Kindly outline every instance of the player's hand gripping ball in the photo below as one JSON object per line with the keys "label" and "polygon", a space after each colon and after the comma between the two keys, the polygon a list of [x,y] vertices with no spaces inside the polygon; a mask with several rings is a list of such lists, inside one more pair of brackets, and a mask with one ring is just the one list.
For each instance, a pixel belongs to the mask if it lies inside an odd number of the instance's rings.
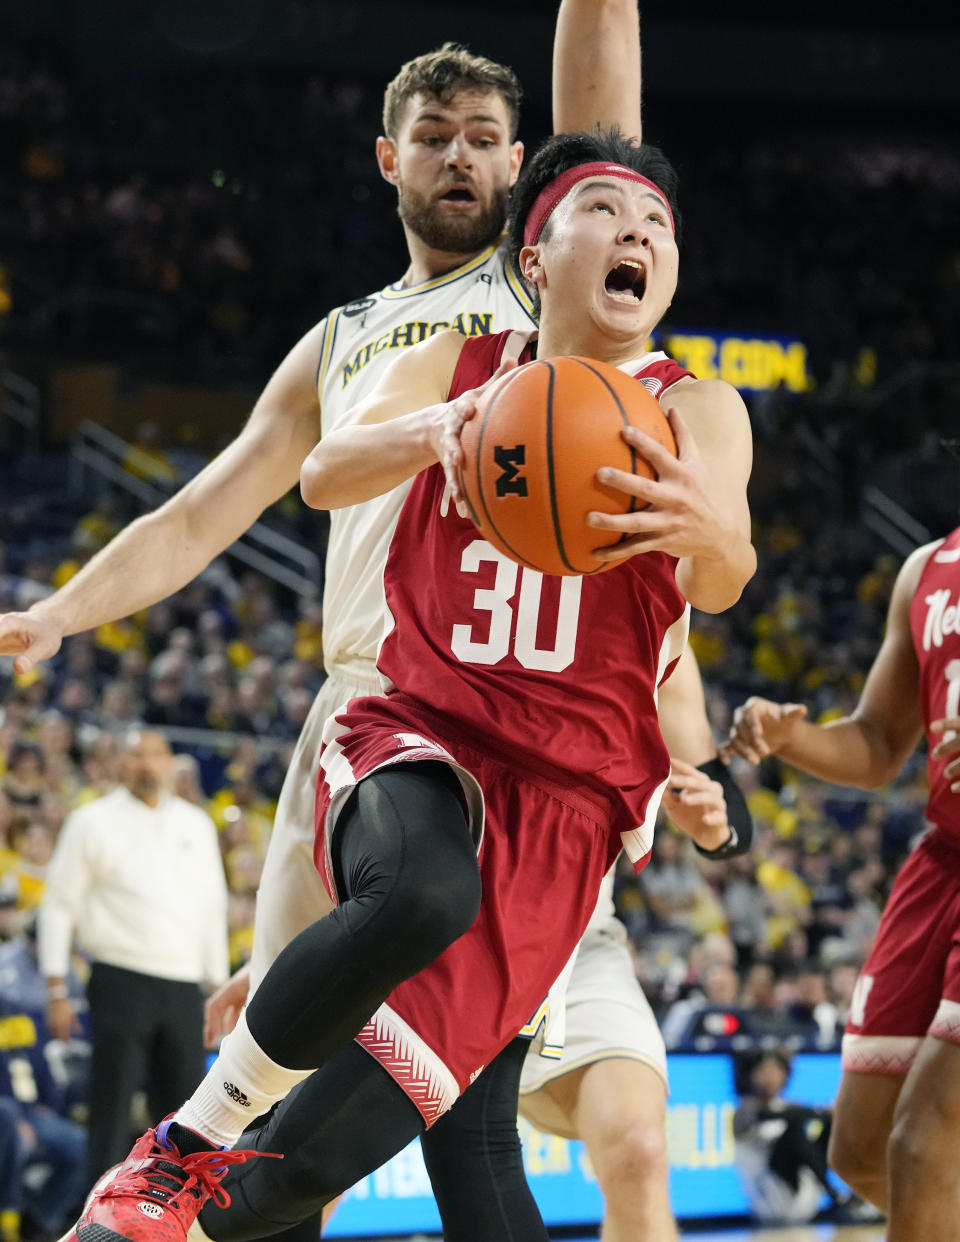
{"label": "player's hand gripping ball", "polygon": [[639,381],[608,364],[593,359],[571,356],[533,361],[511,371],[482,395],[475,416],[465,423],[460,439],[464,457],[460,475],[461,489],[473,521],[486,540],[513,560],[551,575],[579,575],[600,572],[619,562],[598,563],[590,553],[626,538],[622,534],[595,530],[585,523],[588,512],[626,513],[643,506],[637,499],[596,481],[599,467],[612,467],[651,479],[655,474],[644,458],[622,438],[621,430],[629,424],[645,432],[677,456],[674,434],[658,402]]}

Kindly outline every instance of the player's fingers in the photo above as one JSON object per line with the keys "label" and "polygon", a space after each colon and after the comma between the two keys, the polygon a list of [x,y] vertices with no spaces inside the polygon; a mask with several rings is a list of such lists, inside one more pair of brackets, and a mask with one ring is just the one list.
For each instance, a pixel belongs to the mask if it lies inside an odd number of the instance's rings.
{"label": "player's fingers", "polygon": [[722,792],[719,788],[715,790],[692,788],[682,790],[681,799],[685,806],[719,806],[722,802]]}
{"label": "player's fingers", "polygon": [[618,531],[634,535],[655,535],[664,537],[674,532],[677,520],[661,511],[644,508],[632,512],[616,514],[599,511],[589,511],[586,516],[587,525],[598,530]]}
{"label": "player's fingers", "polygon": [[[667,551],[671,531],[653,530],[646,533],[633,533],[611,544],[593,549],[591,553],[592,558],[599,564],[623,561],[637,555],[652,551]],[[608,529],[622,531],[622,526],[612,525]]]}
{"label": "player's fingers", "polygon": [[733,731],[721,748],[721,757],[727,756],[725,761],[729,762],[730,757],[737,756],[756,766],[760,761],[760,756],[750,744],[740,733]]}
{"label": "player's fingers", "polygon": [[[938,760],[957,755],[960,751],[960,738],[953,736],[940,742],[931,752],[931,758]],[[955,761],[946,765],[945,774],[949,779],[955,775],[960,776],[960,761]]]}
{"label": "player's fingers", "polygon": [[698,453],[696,442],[687,422],[675,407],[668,407],[667,416],[674,434],[677,446],[677,459],[687,459]]}
{"label": "player's fingers", "polygon": [[747,705],[743,710],[743,714],[736,725],[738,737],[743,737],[749,745],[763,755],[769,754],[769,749],[765,737],[765,730],[761,712],[759,708]]}
{"label": "player's fingers", "polygon": [[456,426],[458,435],[464,422],[468,421],[474,417],[483,389],[474,389],[462,394],[449,403],[446,421],[447,426]]}
{"label": "player's fingers", "polygon": [[663,446],[658,440],[647,433],[636,427],[629,426],[622,429],[622,435],[624,440],[639,452],[654,470],[657,475],[667,475],[677,469],[677,459],[671,451]]}
{"label": "player's fingers", "polygon": [[0,631],[0,654],[11,656],[20,656],[28,653],[35,640],[35,636],[26,626],[9,624]]}
{"label": "player's fingers", "polygon": [[672,787],[683,790],[696,790],[705,789],[712,784],[716,784],[707,775],[696,770],[684,771],[674,766],[671,770],[670,783]]}
{"label": "player's fingers", "polygon": [[614,544],[596,548],[591,551],[591,557],[597,564],[617,563],[645,551],[652,550],[652,544],[643,537],[639,536],[620,540]]}
{"label": "player's fingers", "polygon": [[611,487],[649,503],[662,495],[663,491],[655,479],[651,479],[612,467],[600,467],[596,473],[597,482],[603,486]]}
{"label": "player's fingers", "polygon": [[447,493],[451,502],[462,516],[461,509],[463,498],[460,482],[458,464],[450,461],[445,458],[443,462]]}

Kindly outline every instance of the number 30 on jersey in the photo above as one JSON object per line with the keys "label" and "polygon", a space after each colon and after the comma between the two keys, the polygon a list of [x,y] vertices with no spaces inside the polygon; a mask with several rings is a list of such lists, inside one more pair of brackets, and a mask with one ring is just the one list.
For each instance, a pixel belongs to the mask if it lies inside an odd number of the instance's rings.
{"label": "number 30 on jersey", "polygon": [[460,568],[463,573],[477,573],[484,563],[495,563],[496,571],[493,587],[475,589],[473,603],[474,610],[489,613],[489,630],[485,641],[476,641],[472,624],[454,624],[451,637],[451,650],[460,661],[488,666],[495,664],[512,652],[523,668],[559,673],[574,661],[583,578],[575,576],[561,577],[553,647],[539,647],[537,641],[540,618],[543,576],[540,572],[520,566],[482,539],[475,539],[463,549]]}

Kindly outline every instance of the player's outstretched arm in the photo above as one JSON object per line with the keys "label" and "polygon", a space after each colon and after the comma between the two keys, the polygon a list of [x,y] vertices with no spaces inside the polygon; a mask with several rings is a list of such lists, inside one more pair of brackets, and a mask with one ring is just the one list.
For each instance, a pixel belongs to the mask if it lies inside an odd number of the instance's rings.
{"label": "player's outstretched arm", "polygon": [[553,112],[554,132],[588,132],[598,125],[607,128],[618,126],[625,135],[641,138],[641,59],[639,17],[636,0],[562,0],[558,11],[553,58]]}
{"label": "player's outstretched arm", "polygon": [[356,408],[352,422],[327,435],[304,462],[301,472],[301,495],[310,507],[334,509],[361,503],[392,490],[428,466],[442,461],[451,489],[451,497],[460,507],[461,501],[455,475],[462,454],[459,437],[464,423],[474,415],[478,396],[516,361],[506,358],[487,384],[447,400],[464,340],[458,332],[445,332],[402,352],[391,364],[373,394]]}
{"label": "player's outstretched arm", "polygon": [[598,471],[599,482],[614,487],[642,502],[633,512],[618,514],[589,513],[588,522],[598,530],[623,532],[628,537],[613,547],[596,551],[597,560],[618,560],[657,549],[679,558],[675,577],[680,590],[693,607],[713,614],[734,605],[756,568],[756,556],[751,541],[746,489],[752,463],[752,442],[748,415],[741,396],[722,380],[686,381],[674,386],[665,399],[679,450],[676,458],[649,435],[633,427],[623,430],[623,438],[651,463],[657,477],[651,480],[609,467]]}
{"label": "player's outstretched arm", "polygon": [[267,385],[242,432],[205,469],[159,509],[135,520],[61,589],[26,612],[0,615],[0,654],[15,655],[15,669],[21,673],[57,652],[63,637],[126,616],[179,590],[243,533],[262,512],[297,482],[300,464],[319,436],[319,411],[315,383],[321,324],[299,341]]}
{"label": "player's outstretched arm", "polygon": [[855,710],[849,717],[819,725],[806,721],[804,708],[795,704],[779,705],[763,698],[752,698],[736,710],[730,737],[723,749],[756,763],[771,753],[818,778],[840,784],[873,789],[893,779],[922,736],[923,726],[919,695],[919,672],[910,626],[909,607],[923,568],[939,541],[919,549],[908,558],[897,577],[888,610],[886,632]]}

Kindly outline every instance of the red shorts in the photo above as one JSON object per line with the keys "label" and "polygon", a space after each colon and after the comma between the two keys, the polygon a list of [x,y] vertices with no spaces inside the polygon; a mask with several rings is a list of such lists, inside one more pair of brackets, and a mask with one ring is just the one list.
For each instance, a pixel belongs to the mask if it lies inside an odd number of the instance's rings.
{"label": "red shorts", "polygon": [[479,859],[483,890],[481,909],[471,928],[425,969],[396,987],[356,1040],[388,1070],[431,1124],[529,1020],[568,961],[593,911],[601,880],[621,848],[620,834],[612,825],[612,808],[593,792],[499,760],[467,743],[440,736],[436,718],[397,693],[387,698],[355,699],[325,727],[317,791],[315,860],[332,898],[336,900],[329,850],[332,828],[354,785],[377,769],[407,761],[440,760],[453,764],[464,788],[475,835],[482,838]]}
{"label": "red shorts", "polygon": [[929,832],[906,861],[895,882],[881,920],[876,940],[858,980],[843,1042],[843,1066],[846,1071],[906,1074],[923,1038],[928,1035],[960,1043],[960,843],[954,835],[939,827]]}

